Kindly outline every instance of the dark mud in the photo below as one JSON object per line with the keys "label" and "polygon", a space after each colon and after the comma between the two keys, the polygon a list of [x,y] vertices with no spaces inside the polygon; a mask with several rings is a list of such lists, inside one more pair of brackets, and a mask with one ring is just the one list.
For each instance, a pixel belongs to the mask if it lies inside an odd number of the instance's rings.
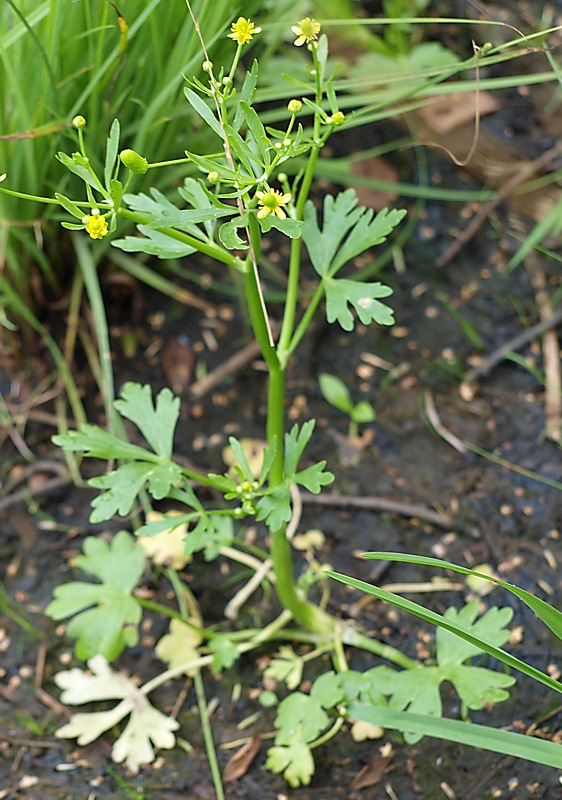
{"label": "dark mud", "polygon": [[[338,492],[355,497],[382,497],[450,514],[452,526],[435,527],[420,519],[390,513],[306,504],[300,529],[321,528],[328,540],[322,557],[340,571],[384,585],[430,581],[432,570],[395,564],[383,566],[356,558],[356,551],[383,549],[438,555],[460,563],[492,565],[506,579],[560,606],[562,587],[560,578],[562,507],[560,491],[469,451],[460,454],[428,426],[424,404],[429,389],[442,422],[452,433],[501,459],[556,481],[562,480],[559,446],[543,438],[544,416],[541,385],[525,369],[509,361],[499,365],[469,401],[459,397],[459,376],[476,351],[459,326],[459,314],[479,333],[485,353],[518,332],[535,318],[534,295],[524,268],[508,276],[492,264],[482,267],[482,253],[497,254],[497,243],[484,241],[444,271],[433,267],[434,246],[414,240],[406,254],[406,272],[384,275],[393,284],[397,326],[392,332],[374,328],[347,335],[320,322],[295,360],[289,380],[289,417],[299,421],[315,415],[319,422],[310,457],[325,457],[338,476]],[[121,767],[110,768],[110,737],[81,749],[52,735],[63,719],[33,691],[38,653],[44,648],[43,690],[57,696],[51,676],[71,659],[71,647],[40,614],[56,584],[74,575],[67,562],[89,528],[86,492],[67,488],[40,500],[38,506],[13,505],[2,518],[2,558],[4,591],[41,637],[40,643],[8,616],[3,616],[0,763],[2,798],[125,798],[213,798],[195,707],[195,699],[189,686],[179,717],[188,751],[165,752],[138,776],[128,776]],[[311,786],[294,791],[264,769],[264,749],[242,780],[227,787],[227,798],[393,798],[555,798],[561,793],[557,771],[427,739],[410,749],[388,733],[379,741],[356,744],[346,734],[317,751],[317,771]],[[228,433],[259,435],[264,394],[263,375],[259,363],[247,367],[199,402],[187,402],[175,449],[197,463],[216,468]],[[244,329],[237,317],[222,320],[213,330],[219,350],[209,350],[201,333],[205,317],[144,294],[138,322],[128,323],[145,349],[161,336],[163,348],[181,329],[209,369],[232,353],[232,342],[243,342]],[[250,690],[261,683],[253,658],[247,658],[226,676],[205,678],[208,697],[219,700],[212,722],[219,747],[249,734],[271,731],[271,717],[264,712],[249,733],[236,726],[258,708]],[[361,624],[412,654],[431,650],[432,631],[380,604],[367,602],[358,613],[358,593],[335,587],[330,609],[343,614],[359,613]],[[474,718],[523,730],[547,717],[542,735],[555,736],[562,718],[554,712],[559,700],[525,679],[520,681],[511,700]],[[361,442],[351,448],[346,440],[347,421],[325,405],[315,378],[323,370],[345,377],[355,397],[368,399],[376,406],[377,421],[363,429]],[[497,591],[484,604],[512,604],[524,635],[511,651],[540,669],[555,673],[562,665],[560,643],[516,600]],[[167,383],[159,356],[126,358],[119,352],[123,328],[113,321],[118,382],[133,378],[159,386]],[[207,589],[222,580],[216,565],[197,564],[189,569],[189,579],[210,622],[218,621],[227,595]],[[149,646],[163,633],[161,622],[148,615],[142,647],[120,659],[117,665],[147,679],[159,670]],[[379,784],[356,792],[349,787],[354,775],[388,744],[393,754]],[[462,602],[469,592],[462,589],[421,595],[422,602],[439,611]],[[183,686],[177,682],[153,697],[162,708],[171,708]],[[389,371],[372,367],[372,354],[402,368],[402,376],[389,383]],[[268,610],[256,596],[246,613],[255,620]],[[156,333],[146,322],[162,312],[166,321]],[[232,688],[238,681],[242,686],[241,698],[232,702]],[[535,343],[523,353],[541,362]],[[451,693],[447,712],[458,712]],[[5,446],[5,458],[15,460],[15,453]],[[375,662],[358,656],[358,667]],[[219,750],[222,765],[231,751]],[[117,301],[110,314],[120,317]]]}

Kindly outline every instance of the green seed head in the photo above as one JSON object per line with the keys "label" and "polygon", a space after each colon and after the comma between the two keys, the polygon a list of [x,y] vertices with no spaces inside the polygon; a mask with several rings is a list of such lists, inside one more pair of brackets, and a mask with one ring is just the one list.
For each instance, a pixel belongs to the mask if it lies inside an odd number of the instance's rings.
{"label": "green seed head", "polygon": [[132,149],[125,149],[120,154],[120,160],[132,173],[141,175],[146,173],[149,165],[147,159],[143,157]]}

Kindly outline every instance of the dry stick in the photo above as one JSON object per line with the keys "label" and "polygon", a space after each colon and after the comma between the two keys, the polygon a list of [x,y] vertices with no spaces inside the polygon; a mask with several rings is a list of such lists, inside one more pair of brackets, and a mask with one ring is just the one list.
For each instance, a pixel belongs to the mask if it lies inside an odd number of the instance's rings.
{"label": "dry stick", "polygon": [[59,489],[72,484],[73,482],[70,476],[55,478],[45,481],[40,487],[26,487],[25,489],[19,490],[4,498],[0,499],[0,513],[4,512],[12,506],[29,498],[35,498],[55,491]]}
{"label": "dry stick", "polygon": [[424,396],[425,409],[428,420],[431,424],[436,432],[455,449],[462,454],[466,454],[467,450],[463,442],[443,425],[440,419],[434,402],[432,392],[428,389],[424,389]]}
{"label": "dry stick", "polygon": [[419,519],[449,530],[456,530],[473,536],[477,535],[477,531],[455,520],[451,516],[430,510],[425,507],[375,496],[361,497],[342,495],[335,493],[323,495],[314,495],[302,492],[301,496],[303,504],[362,509],[364,510],[383,511]]}
{"label": "dry stick", "polygon": [[[226,377],[230,376],[247,365],[253,359],[261,355],[261,349],[257,341],[253,340],[204,377],[192,384],[188,391],[191,399],[199,399],[220,384]],[[280,329],[278,323],[272,322],[272,334],[275,341],[278,337]]]}
{"label": "dry stick", "polygon": [[462,234],[445,251],[436,262],[436,267],[442,267],[449,263],[474,236],[491,212],[518,186],[534,176],[539,170],[547,167],[552,160],[562,152],[562,142],[559,142],[536,159],[521,165],[517,173],[501,187],[495,197],[482,207]]}
{"label": "dry stick", "polygon": [[[3,492],[6,496],[0,498],[0,514],[12,506],[31,497],[35,497],[49,493],[72,483],[72,479],[63,464],[53,460],[37,460],[21,470],[15,479],[9,480],[4,488]],[[56,473],[58,477],[47,480],[39,486],[32,487],[28,486],[15,492],[11,490],[36,472],[45,472]]]}
{"label": "dry stick", "polygon": [[210,372],[203,378],[192,384],[188,391],[191,398],[195,399],[199,399],[220,384],[226,378],[244,367],[253,359],[258,357],[261,353],[260,345],[254,340],[230,357],[223,363]]}
{"label": "dry stick", "polygon": [[477,381],[480,377],[488,375],[496,365],[502,361],[507,353],[517,351],[547,331],[555,327],[562,322],[562,306],[551,313],[549,317],[542,320],[506,342],[482,360],[480,364],[469,370],[465,374],[460,389],[461,396],[468,400],[473,393],[471,385]]}

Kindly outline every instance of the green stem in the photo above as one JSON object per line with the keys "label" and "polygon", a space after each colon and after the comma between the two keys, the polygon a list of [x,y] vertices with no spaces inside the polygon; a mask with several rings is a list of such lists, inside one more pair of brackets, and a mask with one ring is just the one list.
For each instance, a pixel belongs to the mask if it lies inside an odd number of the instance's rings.
{"label": "green stem", "polygon": [[[196,671],[193,675],[193,683],[195,691],[208,763],[212,778],[217,800],[225,800],[221,776],[207,704],[206,700],[204,684],[201,671]],[[173,569],[168,569],[167,574],[176,595],[179,609],[184,620],[189,619],[190,613],[186,599],[185,593],[187,589],[181,582],[178,575]]]}
{"label": "green stem", "polygon": [[[291,546],[286,536],[286,525],[282,525],[279,529],[270,532],[270,554],[276,580],[275,587],[278,598],[283,607],[289,610],[297,622],[311,632],[329,634],[334,630],[335,620],[316,606],[300,597],[296,591]],[[269,477],[270,486],[274,487],[282,483],[284,476],[284,433],[285,375],[281,366],[270,367],[269,376],[267,422],[267,441],[273,441],[274,437],[277,442],[276,456]]]}
{"label": "green stem", "polygon": [[[299,289],[302,243],[302,237],[291,240],[291,246],[285,307],[281,331],[278,346],[279,359],[283,365],[287,364],[289,356],[288,349],[293,332],[299,295]],[[297,220],[302,220],[304,207],[309,194],[320,149],[315,148],[310,154],[307,166],[300,189],[298,198],[295,208],[295,215]]]}
{"label": "green stem", "polygon": [[95,335],[97,340],[101,376],[100,391],[103,401],[109,431],[113,436],[123,434],[123,429],[113,405],[115,398],[112,353],[109,337],[109,331],[97,265],[83,237],[74,237],[73,242],[78,262],[84,281],[93,318]]}
{"label": "green stem", "polygon": [[320,302],[324,295],[324,286],[321,282],[317,287],[283,355],[284,358],[287,362],[304,336],[312,320]]}
{"label": "green stem", "polygon": [[382,643],[356,630],[347,624],[342,631],[342,642],[347,645],[354,646],[381,657],[399,666],[404,669],[420,669],[423,665],[412,659],[393,647]]}
{"label": "green stem", "polygon": [[247,261],[244,276],[244,288],[250,319],[255,336],[261,350],[262,355],[267,364],[270,371],[280,369],[276,351],[271,341],[270,328],[266,315],[263,301],[263,297],[254,265]]}
{"label": "green stem", "polygon": [[315,740],[307,745],[310,749],[314,749],[322,745],[326,742],[333,738],[338,732],[341,728],[346,720],[346,717],[338,717],[333,724],[330,729]]}
{"label": "green stem", "polygon": [[[291,240],[291,246],[286,299],[282,325],[277,351],[281,365],[286,366],[290,355],[289,346],[293,333],[299,294],[299,286],[302,244],[302,237]],[[295,216],[297,220],[302,220],[306,202],[308,198],[313,180],[320,151],[327,137],[320,137],[320,118],[317,112],[314,117],[313,138],[315,145],[310,152],[295,207]],[[312,50],[316,71],[316,104],[321,105],[323,91],[320,78],[320,72],[315,48]]]}
{"label": "green stem", "polygon": [[[49,198],[41,196],[37,196],[0,187],[0,193],[15,197],[22,199],[53,205],[60,205],[59,201],[54,198]],[[73,203],[79,207],[90,208],[91,204],[89,202],[81,201],[77,201]]]}
{"label": "green stem", "polygon": [[196,695],[207,758],[213,781],[216,796],[216,800],[225,800],[224,788],[223,788],[220,769],[218,762],[211,724],[206,699],[203,679],[200,670],[193,675],[193,681]]}
{"label": "green stem", "polygon": [[[218,261],[227,265],[239,269],[242,263],[240,259],[230,253],[212,242],[205,242],[197,238],[171,228],[159,228],[158,230],[171,238],[193,247],[196,250]],[[120,208],[118,213],[125,218],[130,220],[138,224],[150,225],[151,219],[143,215],[124,208]]]}

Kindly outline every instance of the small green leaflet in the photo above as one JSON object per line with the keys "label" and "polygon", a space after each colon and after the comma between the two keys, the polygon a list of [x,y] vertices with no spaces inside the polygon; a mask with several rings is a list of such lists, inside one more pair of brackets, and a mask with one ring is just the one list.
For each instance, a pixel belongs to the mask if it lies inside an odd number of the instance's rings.
{"label": "small green leaflet", "polygon": [[189,88],[185,87],[184,92],[187,100],[195,111],[220,138],[224,140],[224,133],[219,122],[211,109],[203,99]]}
{"label": "small green leaflet", "polygon": [[275,726],[278,730],[275,740],[275,744],[287,744],[298,734],[299,739],[304,742],[312,742],[324,729],[330,722],[330,718],[325,710],[334,707],[343,699],[343,691],[341,683],[341,676],[332,671],[328,671],[315,680],[308,695],[301,692],[294,692],[283,699],[279,705],[275,722]]}
{"label": "small green leaflet", "polygon": [[123,238],[112,241],[112,245],[126,252],[140,252],[155,256],[161,259],[175,259],[188,256],[195,252],[195,248],[191,246],[176,240],[165,233],[150,228],[145,225],[139,224],[137,228],[144,238],[136,236],[127,236]]}
{"label": "small green leaflet", "polygon": [[288,688],[292,690],[297,688],[301,682],[304,664],[302,658],[296,654],[291,646],[287,645],[281,647],[276,655],[264,671],[264,676],[269,679],[272,679],[278,682],[284,682]]}
{"label": "small green leaflet", "polygon": [[144,461],[128,462],[117,469],[100,476],[89,479],[88,485],[105,490],[102,494],[98,495],[91,503],[93,510],[90,516],[90,522],[97,523],[110,519],[115,515],[126,516],[131,510],[138,495],[146,484],[149,492],[157,500],[165,498],[170,492],[174,485],[181,481],[182,475],[181,467],[170,461],[160,464]]}
{"label": "small green leaflet", "polygon": [[238,229],[246,229],[249,224],[249,211],[244,214],[236,216],[232,219],[221,225],[218,232],[219,238],[224,247],[230,250],[241,250],[248,249],[248,243],[239,236],[237,232]]}
{"label": "small green leaflet", "polygon": [[209,649],[213,655],[211,667],[212,671],[216,674],[224,669],[229,669],[239,657],[239,652],[234,642],[225,634],[220,634],[213,637],[209,642]]}
{"label": "small green leaflet", "polygon": [[70,199],[63,195],[59,193],[55,193],[55,197],[63,208],[69,213],[77,219],[82,220],[86,214],[85,210],[81,209],[74,204]]}
{"label": "small green leaflet", "polygon": [[275,214],[270,214],[259,221],[260,226],[263,233],[268,233],[273,227],[292,239],[296,239],[301,238],[302,222],[288,217],[284,219],[279,219]]}
{"label": "small green leaflet", "polygon": [[314,760],[310,748],[301,742],[297,738],[295,742],[284,745],[272,747],[268,750],[266,768],[275,773],[282,773],[284,778],[292,788],[297,788],[301,785],[309,785],[315,770]]}
{"label": "small green leaflet", "polygon": [[284,489],[262,496],[256,504],[257,511],[256,516],[256,521],[264,521],[271,531],[276,531],[280,529],[284,523],[289,523],[292,514],[289,489]]}
{"label": "small green leaflet", "polygon": [[121,391],[121,399],[115,401],[114,405],[119,414],[135,424],[151,447],[158,455],[170,458],[173,451],[173,437],[180,413],[180,399],[174,396],[169,388],[162,389],[157,396],[155,406],[152,399],[152,390],[150,385],[141,385],[137,383],[126,382]]}
{"label": "small green leaflet", "polygon": [[[464,663],[471,657],[482,654],[482,650],[442,628],[438,628],[436,638],[436,664],[398,671],[386,666],[380,666],[363,673],[349,671],[343,678],[346,703],[353,702],[359,699],[375,706],[386,706],[419,715],[438,717],[442,715],[441,683],[447,681],[452,684],[466,709],[478,710],[488,703],[497,703],[508,699],[507,688],[515,683],[515,677],[500,672]],[[449,608],[445,613],[445,618],[461,626],[475,638],[480,638],[497,647],[505,643],[510,635],[506,627],[514,612],[509,608],[491,608],[479,619],[477,599],[460,610]],[[406,741],[411,744],[419,741],[423,734],[409,731],[405,723],[403,730]]]}
{"label": "small green leaflet", "polygon": [[[208,204],[201,208],[181,210],[156,189],[152,188],[149,192],[151,196],[141,193],[137,195],[126,194],[123,199],[131,210],[146,216],[146,224],[142,228],[169,228],[176,224],[191,235],[203,241],[207,239],[206,234],[198,227],[197,223],[212,220],[216,217],[222,215],[221,209]],[[227,207],[223,206],[224,215],[233,211],[227,211]],[[146,235],[146,230],[141,231]]]}
{"label": "small green leaflet", "polygon": [[[246,72],[243,84],[239,93],[239,100],[251,106],[255,96],[258,78],[258,74],[259,68],[258,61],[254,59],[250,70]],[[243,112],[239,102],[235,114],[233,128],[238,131],[242,125],[243,119]]]}
{"label": "small green leaflet", "polygon": [[275,531],[291,519],[290,484],[296,483],[302,486],[312,493],[318,494],[323,486],[330,484],[334,479],[334,475],[330,472],[324,470],[326,462],[322,461],[297,472],[298,464],[303,452],[311,437],[315,426],[315,420],[308,420],[300,429],[296,423],[285,436],[285,446],[284,481],[272,491],[267,491],[256,504],[257,511],[256,520],[265,522],[271,530]]}
{"label": "small green leaflet", "polygon": [[342,266],[367,249],[384,242],[388,236],[406,214],[405,210],[382,210],[373,218],[373,211],[357,205],[357,197],[354,189],[348,189],[334,197],[326,195],[323,207],[323,229],[319,228],[316,210],[312,202],[308,201],[305,207],[302,235],[315,270],[322,278],[333,277]]}
{"label": "small green leaflet", "polygon": [[343,698],[341,676],[331,671],[322,674],[314,683],[309,695],[299,692],[294,692],[279,703],[275,726],[278,730],[275,740],[275,746],[268,750],[267,767],[275,772],[281,773],[290,785],[295,788],[309,783],[314,772],[314,760],[309,746],[332,721],[326,710],[335,707]]}
{"label": "small green leaflet", "polygon": [[74,617],[67,627],[67,635],[76,639],[75,652],[78,658],[85,660],[101,653],[110,661],[118,657],[125,648],[136,645],[139,639],[138,627],[142,614],[142,607],[132,595],[144,570],[145,559],[143,551],[127,531],[118,531],[109,544],[101,538],[87,537],[84,542],[82,555],[76,558],[75,563],[78,568],[99,580],[97,584],[73,582],[55,587],[54,597],[45,610],[46,615],[55,620]]}
{"label": "small green leaflet", "polygon": [[361,322],[366,325],[374,321],[378,324],[390,326],[394,324],[394,312],[390,307],[380,302],[377,298],[386,297],[393,293],[391,288],[379,282],[369,283],[342,279],[324,278],[323,283],[326,295],[326,316],[329,323],[337,321],[344,330],[349,331],[353,330],[355,322],[354,317],[348,305],[352,306],[356,311]]}
{"label": "small green leaflet", "polygon": [[97,523],[109,519],[116,514],[123,516],[129,513],[138,494],[146,484],[151,495],[157,500],[167,496],[182,479],[182,468],[170,460],[173,448],[173,437],[180,410],[180,402],[167,387],[158,394],[154,405],[150,386],[128,382],[123,387],[120,398],[114,405],[119,414],[136,425],[154,452],[131,444],[110,434],[95,426],[83,425],[80,431],[53,437],[54,443],[66,449],[105,459],[120,459],[129,462],[106,474],[89,480],[89,485],[107,490],[92,501],[93,510],[89,520]]}
{"label": "small green leaflet", "polygon": [[101,189],[96,179],[85,164],[86,163],[83,156],[79,153],[73,153],[72,157],[60,151],[57,155],[57,159],[71,172],[76,175],[81,179],[89,186],[98,191]]}
{"label": "small green leaflet", "polygon": [[143,448],[116,437],[97,426],[84,423],[78,431],[71,431],[67,434],[53,436],[52,440],[55,445],[72,452],[82,452],[88,457],[107,459],[141,459],[158,461],[157,457]]}
{"label": "small green leaflet", "polygon": [[264,127],[255,109],[243,100],[238,103],[249,132],[254,140],[259,153],[267,171],[271,162],[271,157],[270,152],[273,147],[272,143],[267,135]]}
{"label": "small green leaflet", "polygon": [[190,555],[203,549],[205,561],[211,561],[218,557],[223,546],[228,546],[232,543],[234,536],[233,522],[231,516],[221,515],[209,515],[203,514],[195,528],[189,532],[186,541],[185,554]]}
{"label": "small green leaflet", "polygon": [[115,167],[117,160],[119,147],[120,129],[120,125],[117,118],[112,123],[106,145],[106,153],[104,171],[104,185],[109,192],[114,174]]}

